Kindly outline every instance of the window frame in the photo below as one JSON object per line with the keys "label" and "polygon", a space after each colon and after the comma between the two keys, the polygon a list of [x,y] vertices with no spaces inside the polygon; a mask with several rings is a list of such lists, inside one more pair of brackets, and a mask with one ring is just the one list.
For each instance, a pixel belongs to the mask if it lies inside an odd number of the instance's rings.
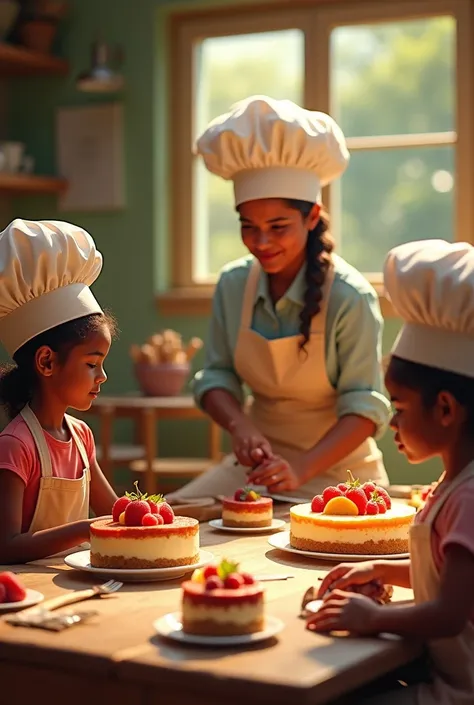
{"label": "window frame", "polygon": [[[303,32],[305,40],[304,73],[304,106],[331,113],[330,94],[330,38],[332,30],[341,26],[406,20],[451,14],[457,21],[456,53],[455,132],[360,137],[347,138],[351,150],[397,149],[409,146],[428,146],[434,144],[455,144],[455,225],[456,239],[474,243],[474,183],[473,164],[474,148],[473,107],[474,85],[474,50],[470,47],[474,39],[473,0],[397,0],[394,4],[369,0],[362,3],[352,0],[334,0],[329,6],[316,0],[297,5],[291,2],[277,3],[271,1],[257,9],[247,6],[227,10],[217,9],[193,15],[183,14],[171,17],[170,70],[170,86],[179,87],[170,92],[170,164],[171,192],[170,231],[171,279],[168,290],[157,295],[160,312],[167,314],[206,314],[210,312],[214,284],[193,282],[193,268],[195,240],[193,232],[193,176],[195,159],[193,155],[195,82],[194,45],[203,39],[250,33],[297,29]],[[384,317],[393,317],[393,310],[384,295],[382,273],[364,273],[378,292]],[[330,211],[331,187],[323,189],[323,201]]]}

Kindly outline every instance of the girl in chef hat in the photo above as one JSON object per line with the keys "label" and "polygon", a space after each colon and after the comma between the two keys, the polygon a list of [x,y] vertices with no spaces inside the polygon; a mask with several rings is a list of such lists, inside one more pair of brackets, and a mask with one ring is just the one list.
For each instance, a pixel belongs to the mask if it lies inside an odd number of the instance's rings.
{"label": "girl in chef hat", "polygon": [[[322,583],[320,595],[324,596],[329,586],[336,590],[327,596],[323,608],[309,622],[310,628],[322,631],[346,629],[361,634],[388,632],[426,641],[431,671],[426,682],[386,694],[373,701],[389,705],[398,703],[424,705],[471,705],[474,701],[474,396],[474,248],[466,243],[449,244],[444,241],[422,241],[399,246],[389,253],[385,267],[385,286],[395,309],[405,323],[392,350],[392,356],[386,375],[386,385],[392,399],[394,413],[391,424],[399,450],[414,464],[436,456],[442,459],[444,472],[424,507],[417,515],[410,536],[410,560],[340,565],[330,572]],[[415,605],[379,607],[366,598],[343,592],[347,586],[369,582],[374,579],[414,589]]]}
{"label": "girl in chef hat", "polygon": [[[342,132],[333,119],[324,113],[306,110],[289,101],[257,96],[238,102],[229,112],[213,121],[198,139],[196,150],[209,171],[233,183],[242,239],[251,256],[225,266],[216,288],[204,369],[197,374],[193,385],[196,401],[232,438],[233,454],[217,467],[189,484],[173,496],[176,501],[202,496],[233,493],[246,482],[268,487],[270,492],[309,499],[329,485],[346,480],[348,467],[358,477],[385,485],[389,482],[374,437],[384,431],[389,419],[389,404],[383,393],[380,361],[382,322],[377,296],[364,277],[333,251],[333,242],[321,204],[321,189],[343,174],[350,158]],[[243,403],[244,384],[252,391],[253,403],[248,414]]]}
{"label": "girl in chef hat", "polygon": [[0,340],[14,361],[15,366],[3,368],[0,375],[0,400],[12,420],[0,435],[0,495],[3,501],[0,521],[0,563],[29,562],[58,552],[89,540],[89,506],[98,515],[109,515],[116,496],[97,464],[92,432],[85,423],[65,414],[68,407],[83,411],[88,409],[107,378],[103,366],[116,328],[113,319],[101,310],[89,287],[97,279],[102,267],[102,258],[89,234],[77,226],[62,222],[34,222],[16,219],[0,235]]}

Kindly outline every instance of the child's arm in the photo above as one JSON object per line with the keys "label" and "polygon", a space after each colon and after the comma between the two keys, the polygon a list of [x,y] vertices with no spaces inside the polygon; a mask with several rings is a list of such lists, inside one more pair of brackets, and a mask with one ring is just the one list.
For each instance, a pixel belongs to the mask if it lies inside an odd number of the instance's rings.
{"label": "child's arm", "polygon": [[419,637],[423,640],[454,637],[462,631],[474,612],[474,555],[466,548],[458,544],[450,544],[446,547],[444,566],[439,594],[436,599],[416,606],[402,607],[380,608],[374,613],[372,625],[375,633],[388,632],[405,636],[414,636]]}
{"label": "child's arm", "polygon": [[0,563],[5,564],[23,563],[44,558],[75,546],[89,539],[89,525],[92,520],[79,521],[58,527],[33,533],[21,533],[23,505],[24,484],[21,478],[11,471],[0,469]]}
{"label": "child's arm", "polygon": [[92,509],[96,516],[108,515],[112,515],[112,508],[117,498],[116,494],[100,468],[96,460],[92,460],[90,469],[91,473],[90,496],[90,504]]}
{"label": "child's arm", "polygon": [[343,563],[337,566],[327,573],[322,582],[318,594],[318,598],[323,598],[328,590],[344,590],[354,585],[360,585],[368,583],[374,580],[379,580],[383,583],[402,587],[411,588],[410,569],[410,560],[392,561],[377,560],[372,562],[363,562],[358,564],[348,563]]}

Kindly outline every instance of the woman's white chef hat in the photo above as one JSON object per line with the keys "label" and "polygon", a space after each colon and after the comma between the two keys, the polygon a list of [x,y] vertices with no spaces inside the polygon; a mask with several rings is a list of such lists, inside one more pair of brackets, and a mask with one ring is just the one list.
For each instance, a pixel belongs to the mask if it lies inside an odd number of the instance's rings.
{"label": "woman's white chef hat", "polygon": [[386,291],[396,312],[405,323],[392,349],[392,354],[407,360],[468,376],[474,378],[474,249],[469,243],[461,242],[452,244],[442,240],[426,240],[407,243],[391,250],[386,259],[384,269],[384,282]]}
{"label": "woman's white chef hat", "polygon": [[0,234],[0,340],[11,356],[25,343],[41,333],[61,324],[89,314],[102,312],[89,287],[97,278],[102,268],[102,255],[98,252],[91,236],[81,228],[65,222],[45,221],[31,221],[16,219]]}
{"label": "woman's white chef hat", "polygon": [[213,120],[198,139],[196,145],[196,153],[202,157],[208,170],[224,179],[233,181],[236,206],[246,201],[268,198],[298,199],[314,203],[321,201],[321,189],[343,173],[349,161],[349,154],[343,133],[334,120],[324,113],[306,110],[288,100],[276,100],[263,96],[253,96],[236,103],[229,112]]}

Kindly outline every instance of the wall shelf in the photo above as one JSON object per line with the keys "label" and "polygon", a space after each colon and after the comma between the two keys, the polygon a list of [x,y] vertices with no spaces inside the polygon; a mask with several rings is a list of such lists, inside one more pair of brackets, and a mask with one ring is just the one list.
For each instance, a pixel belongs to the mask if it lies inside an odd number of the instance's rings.
{"label": "wall shelf", "polygon": [[16,76],[55,75],[66,75],[69,68],[68,63],[64,60],[59,58],[25,49],[25,48],[0,42],[0,73],[1,77]]}
{"label": "wall shelf", "polygon": [[0,173],[0,194],[4,193],[8,193],[13,196],[27,194],[59,194],[67,189],[67,181],[63,179],[53,177],[19,174]]}

